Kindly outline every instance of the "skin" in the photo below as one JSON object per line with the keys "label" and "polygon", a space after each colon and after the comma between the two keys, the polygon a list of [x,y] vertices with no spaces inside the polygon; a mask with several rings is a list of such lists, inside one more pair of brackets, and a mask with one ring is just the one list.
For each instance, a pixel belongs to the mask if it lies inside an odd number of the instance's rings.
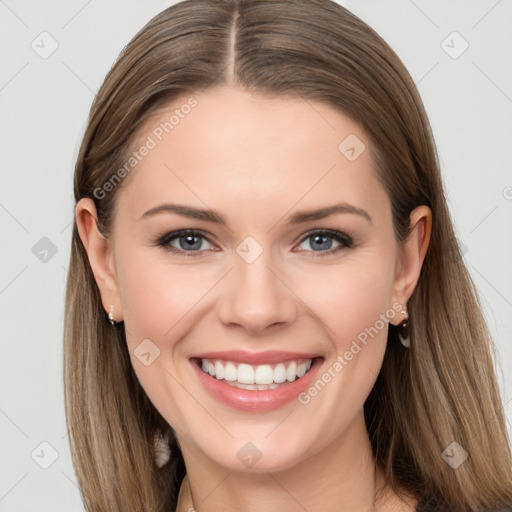
{"label": "skin", "polygon": [[[75,218],[107,313],[114,304],[114,319],[125,321],[128,348],[137,377],[154,405],[176,431],[187,467],[187,476],[181,490],[178,512],[187,511],[193,502],[198,511],[371,511],[374,494],[383,484],[381,468],[374,474],[374,461],[364,421],[363,406],[381,367],[387,340],[387,323],[307,406],[294,401],[277,410],[259,413],[238,411],[216,401],[204,390],[187,358],[199,352],[243,348],[254,353],[274,349],[317,353],[325,358],[320,375],[348,350],[353,340],[396,303],[404,306],[415,288],[430,238],[432,212],[424,205],[411,212],[411,236],[400,246],[393,236],[390,200],[378,180],[370,152],[370,141],[358,124],[325,103],[292,98],[255,96],[229,85],[192,95],[199,103],[142,161],[123,184],[119,194],[111,239],[106,239],[96,230],[96,211],[91,198],[78,201]],[[174,254],[153,243],[160,235],[182,229],[202,229],[210,238],[202,238],[201,255]],[[226,218],[228,227],[164,212],[139,220],[148,209],[170,202],[217,210]],[[286,221],[292,213],[343,203],[366,209],[372,222],[357,214],[344,213],[291,226]],[[319,250],[314,239],[304,237],[313,229],[333,229],[349,235],[355,245],[333,252],[341,244],[331,237]],[[414,497],[405,505],[390,488],[382,488],[374,511],[414,510]],[[355,134],[367,147],[355,161],[349,161],[337,148],[349,134]],[[160,356],[147,367],[134,356],[134,349],[147,338],[160,349]],[[250,264],[238,255],[235,248],[250,234],[264,252]],[[188,97],[184,97],[156,115],[140,131],[141,142]],[[236,454],[248,442],[252,442],[263,456],[252,468],[244,465]],[[406,316],[398,310],[390,322],[398,326]],[[170,243],[179,250],[179,237]]]}

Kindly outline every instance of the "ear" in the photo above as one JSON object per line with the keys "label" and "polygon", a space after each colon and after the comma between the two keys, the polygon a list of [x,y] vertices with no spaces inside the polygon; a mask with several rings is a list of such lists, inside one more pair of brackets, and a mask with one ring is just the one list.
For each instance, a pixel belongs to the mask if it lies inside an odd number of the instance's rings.
{"label": "ear", "polygon": [[415,288],[420,275],[423,262],[429,245],[432,225],[432,213],[429,207],[423,205],[414,209],[410,215],[410,233],[406,240],[399,247],[395,278],[393,285],[392,300],[391,304],[398,302],[405,308],[407,303]]}
{"label": "ear", "polygon": [[92,199],[88,198],[83,198],[78,201],[75,209],[75,213],[78,232],[81,240],[87,253],[90,265],[100,292],[103,306],[106,312],[109,313],[111,305],[113,305],[113,316],[116,321],[122,320],[122,309],[117,281],[115,274],[115,270],[110,241],[99,232],[97,225],[97,214],[95,205]]}

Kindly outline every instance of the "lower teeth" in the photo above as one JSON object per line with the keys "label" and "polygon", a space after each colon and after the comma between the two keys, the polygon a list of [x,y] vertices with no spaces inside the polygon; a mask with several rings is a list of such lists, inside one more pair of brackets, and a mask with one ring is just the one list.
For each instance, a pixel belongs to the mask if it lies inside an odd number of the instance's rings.
{"label": "lower teeth", "polygon": [[262,390],[275,389],[281,386],[282,384],[273,383],[271,384],[243,384],[236,381],[227,381],[223,379],[216,379],[227,384],[231,386],[236,387],[240,389],[253,390]]}

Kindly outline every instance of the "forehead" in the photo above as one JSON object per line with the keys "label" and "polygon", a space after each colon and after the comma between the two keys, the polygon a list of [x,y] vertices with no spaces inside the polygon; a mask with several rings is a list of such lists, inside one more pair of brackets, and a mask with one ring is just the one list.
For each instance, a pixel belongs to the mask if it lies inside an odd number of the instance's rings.
{"label": "forehead", "polygon": [[284,212],[299,201],[303,207],[323,201],[371,202],[381,187],[376,177],[369,139],[358,124],[328,104],[296,97],[267,97],[224,86],[219,88],[178,98],[150,118],[140,130],[133,149],[145,155],[140,155],[120,200],[129,205],[134,216],[157,203],[177,199],[201,206],[214,201],[221,210],[222,205],[247,208],[251,204],[260,209],[274,206],[278,201]]}

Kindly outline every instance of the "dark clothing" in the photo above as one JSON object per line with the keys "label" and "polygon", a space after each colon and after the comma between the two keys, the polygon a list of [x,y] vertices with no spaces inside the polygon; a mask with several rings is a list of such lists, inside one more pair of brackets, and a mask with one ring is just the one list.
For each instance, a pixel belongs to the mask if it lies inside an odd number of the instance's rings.
{"label": "dark clothing", "polygon": [[[428,503],[420,502],[415,512],[450,512],[448,508],[434,504],[429,501]],[[492,510],[492,512],[512,512],[512,505],[505,508],[501,508]],[[491,512],[491,510],[488,511]]]}

